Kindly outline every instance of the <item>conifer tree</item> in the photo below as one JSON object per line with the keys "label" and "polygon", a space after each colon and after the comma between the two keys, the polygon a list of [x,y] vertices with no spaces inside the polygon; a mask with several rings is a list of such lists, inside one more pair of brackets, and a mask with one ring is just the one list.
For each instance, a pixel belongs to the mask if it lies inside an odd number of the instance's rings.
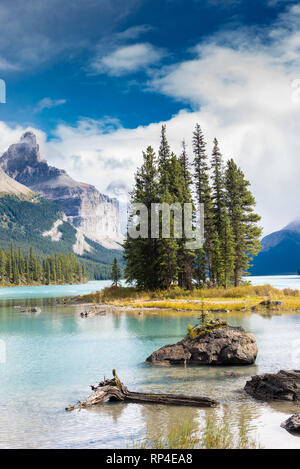
{"label": "conifer tree", "polygon": [[214,223],[215,229],[218,233],[220,237],[222,226],[222,221],[224,213],[225,203],[225,188],[224,171],[223,160],[222,155],[220,151],[217,139],[215,137],[214,142],[211,161],[212,175],[212,185],[213,191],[212,195],[213,201],[214,219]]}
{"label": "conifer tree", "polygon": [[214,237],[214,242],[213,263],[213,276],[212,281],[215,286],[220,286],[224,284],[224,260],[222,256],[222,251],[220,238],[218,233],[216,230]]}
{"label": "conifer tree", "polygon": [[4,282],[6,274],[6,256],[4,251],[0,248],[0,281],[3,282]]}
{"label": "conifer tree", "polygon": [[46,285],[49,285],[51,282],[51,270],[50,261],[48,257],[46,261],[46,266],[45,275]]}
{"label": "conifer tree", "polygon": [[250,183],[246,180],[242,171],[235,163],[232,159],[227,162],[226,177],[225,176],[226,188],[227,203],[232,231],[235,244],[234,263],[234,285],[238,286],[242,277],[247,271],[253,256],[258,254],[260,247],[260,238],[262,230],[257,224],[260,220],[260,216],[254,212],[255,200],[249,188]]}
{"label": "conifer tree", "polygon": [[[35,254],[31,246],[29,254],[25,254],[19,247],[16,251],[12,242],[9,250],[5,251],[0,248],[0,281],[2,285],[11,284],[17,285],[20,284],[30,284],[34,282],[39,283],[63,283],[65,276],[62,272],[62,265],[68,272],[68,282],[81,281],[85,276],[83,267],[74,254],[69,254],[65,255],[61,254],[59,258],[56,254],[40,260]],[[60,269],[57,268],[60,264]]]}
{"label": "conifer tree", "polygon": [[119,282],[121,278],[121,272],[116,258],[114,258],[112,270],[111,276],[113,281],[113,286],[119,287],[118,286]]}
{"label": "conifer tree", "polygon": [[6,263],[6,278],[8,282],[12,282],[12,276],[13,272],[12,259],[11,253],[8,253]]}
{"label": "conifer tree", "polygon": [[178,251],[177,255],[178,261],[178,285],[191,290],[193,283],[193,264],[195,257],[195,253],[186,247],[186,243],[188,240],[184,232],[185,228],[184,223],[184,204],[190,203],[194,207],[191,191],[192,179],[190,172],[188,157],[185,142],[183,139],[182,146],[182,152],[178,160],[179,165],[176,169],[177,176],[176,183],[178,187],[178,194],[177,198],[182,208],[182,237],[178,239]]}
{"label": "conifer tree", "polygon": [[203,204],[204,212],[204,244],[203,249],[196,253],[195,265],[195,269],[197,273],[198,285],[204,285],[206,282],[207,271],[210,278],[212,277],[212,267],[213,245],[214,233],[213,210],[212,197],[209,176],[208,158],[206,152],[206,144],[202,130],[199,124],[196,124],[193,134],[194,171],[195,191],[197,205],[199,210],[200,204]]}
{"label": "conifer tree", "polygon": [[18,285],[20,280],[19,270],[18,267],[17,260],[15,256],[13,256],[12,267],[12,280],[13,284]]}
{"label": "conifer tree", "polygon": [[[179,187],[178,182],[180,178],[181,168],[175,155],[171,154],[166,135],[166,128],[163,124],[161,132],[161,138],[159,151],[158,166],[159,183],[158,184],[158,203],[171,205],[179,201],[178,196]],[[157,270],[160,285],[164,288],[170,289],[172,282],[177,281],[178,267],[177,258],[178,244],[174,236],[174,215],[171,211],[170,222],[170,237],[165,239],[162,235],[162,218],[160,213],[160,234],[157,243]]]}
{"label": "conifer tree", "polygon": [[223,261],[223,265],[222,286],[226,288],[230,285],[233,278],[234,272],[235,248],[235,244],[229,217],[227,211],[224,211],[224,216],[222,221],[221,240],[220,249],[221,247],[221,253]]}
{"label": "conifer tree", "polygon": [[[210,285],[227,287],[233,283],[238,285],[242,276],[247,270],[251,257],[258,253],[260,229],[257,225],[259,217],[253,210],[255,202],[242,172],[232,161],[228,162],[225,174],[221,153],[216,138],[214,142],[211,163],[212,174],[210,179],[205,139],[198,123],[193,134],[194,171],[193,178],[196,189],[192,188],[186,147],[184,141],[182,152],[178,158],[171,152],[166,135],[166,127],[162,126],[160,146],[157,161],[151,146],[143,155],[143,166],[136,172],[134,189],[131,195],[131,203],[143,203],[148,210],[148,237],[133,239],[128,235],[125,244],[124,257],[127,262],[125,272],[127,281],[135,281],[138,288],[153,290],[159,288],[168,288],[177,283],[180,287],[192,288],[193,279],[201,287],[207,283],[207,273]],[[175,209],[182,209],[184,204],[192,203],[192,192],[196,197],[197,205],[204,204],[204,222],[205,240],[203,248],[193,251],[186,249],[186,240],[183,219],[180,223],[180,234],[175,230],[178,219],[174,215]],[[155,214],[159,224],[158,233],[152,238],[152,203],[164,204],[170,208],[170,233],[166,239],[162,229],[162,216],[161,212]],[[138,228],[140,222],[132,217],[131,222]],[[64,264],[64,276],[68,274]]]}
{"label": "conifer tree", "polygon": [[[146,206],[148,213],[148,237],[144,238],[132,239],[128,233],[124,246],[124,259],[126,260],[125,277],[128,282],[136,282],[138,288],[145,289],[155,289],[159,287],[159,282],[157,272],[157,239],[151,237],[151,204],[158,201],[158,179],[155,153],[150,145],[143,154],[143,165],[137,172],[135,176],[135,185],[131,195],[131,204],[142,203]],[[129,223],[136,223],[134,219],[130,218]]]}
{"label": "conifer tree", "polygon": [[161,137],[159,150],[158,155],[158,161],[160,177],[160,191],[163,192],[165,187],[168,187],[170,183],[170,176],[171,176],[169,171],[170,167],[170,160],[171,154],[170,147],[167,140],[166,131],[166,125],[162,125],[161,132]]}
{"label": "conifer tree", "polygon": [[179,163],[182,169],[183,177],[185,185],[185,189],[183,190],[188,190],[189,194],[188,195],[189,200],[190,198],[192,181],[192,177],[191,177],[189,160],[186,148],[186,144],[184,139],[182,142],[182,151],[179,157]]}

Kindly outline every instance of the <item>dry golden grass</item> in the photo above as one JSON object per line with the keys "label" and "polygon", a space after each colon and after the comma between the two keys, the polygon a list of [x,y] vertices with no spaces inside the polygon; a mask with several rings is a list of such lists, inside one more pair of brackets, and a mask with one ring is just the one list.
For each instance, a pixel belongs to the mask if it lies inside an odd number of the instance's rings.
{"label": "dry golden grass", "polygon": [[184,311],[210,311],[220,309],[225,309],[231,311],[250,311],[252,306],[256,306],[256,310],[265,309],[258,304],[265,299],[276,300],[280,300],[285,304],[276,308],[276,310],[300,310],[300,291],[289,289],[280,290],[269,285],[255,286],[243,285],[239,287],[232,287],[227,289],[219,288],[194,289],[192,292],[175,287],[168,291],[140,291],[133,287],[109,287],[99,292],[82,296],[77,301],[91,303],[104,303],[119,306],[138,308],[170,309]]}
{"label": "dry golden grass", "polygon": [[[166,309],[202,311],[202,303],[189,302],[171,301],[135,301],[133,302],[113,302],[117,306],[133,306],[141,309],[145,308]],[[204,310],[207,311],[218,310],[223,309],[233,311],[239,311],[243,308],[250,305],[246,302],[243,301],[235,303],[225,303],[227,304],[216,302],[204,302]]]}

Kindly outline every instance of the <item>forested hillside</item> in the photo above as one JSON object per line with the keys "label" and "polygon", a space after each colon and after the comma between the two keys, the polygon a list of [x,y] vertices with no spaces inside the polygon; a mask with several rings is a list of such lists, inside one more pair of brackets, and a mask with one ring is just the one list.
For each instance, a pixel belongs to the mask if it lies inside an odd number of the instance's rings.
{"label": "forested hillside", "polygon": [[[63,214],[57,205],[50,201],[36,195],[26,198],[22,198],[12,195],[3,195],[0,199],[0,249],[9,251],[12,240],[16,248],[20,248],[25,253],[29,253],[31,246],[39,259],[55,254],[74,254],[73,248],[76,242],[76,230],[69,222],[65,221]],[[112,264],[115,256],[122,263],[122,251],[118,250],[110,250],[106,249],[100,245],[85,238],[84,241],[90,250],[76,256],[84,267],[89,279],[106,279],[110,277]],[[54,223],[60,220],[59,226],[57,229],[59,240],[53,241],[50,236],[45,236],[45,233],[50,231]]]}
{"label": "forested hillside", "polygon": [[78,283],[86,281],[86,276],[84,267],[74,254],[55,254],[40,258],[36,255],[32,247],[30,247],[28,254],[19,248],[15,249],[12,241],[10,249],[6,251],[0,248],[0,285],[8,285],[55,284],[72,283]]}

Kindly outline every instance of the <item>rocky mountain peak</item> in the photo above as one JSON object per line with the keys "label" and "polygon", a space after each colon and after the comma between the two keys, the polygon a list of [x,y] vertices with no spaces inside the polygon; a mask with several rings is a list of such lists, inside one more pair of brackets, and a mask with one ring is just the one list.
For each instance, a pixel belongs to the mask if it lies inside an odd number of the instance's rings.
{"label": "rocky mountain peak", "polygon": [[[15,144],[10,145],[7,151],[2,155],[1,160],[1,165],[4,170],[9,176],[14,178],[18,180],[17,176],[19,172],[24,170],[29,167],[35,167],[42,162],[39,149],[39,145],[37,144],[36,137],[33,133],[28,131],[24,133],[21,137],[19,142]],[[20,180],[21,183],[26,184],[27,181],[23,180]]]}
{"label": "rocky mountain peak", "polygon": [[117,200],[100,193],[94,186],[73,180],[64,170],[49,165],[46,161],[42,160],[35,134],[28,131],[23,134],[19,142],[10,146],[0,159],[0,165],[8,176],[57,204],[68,217],[68,221],[81,231],[84,236],[109,248],[119,248],[123,240],[120,230],[119,213],[119,206]]}
{"label": "rocky mountain peak", "polygon": [[38,149],[37,141],[36,136],[33,132],[29,131],[27,131],[21,136],[20,141],[21,144],[27,144],[32,147],[36,147]]}

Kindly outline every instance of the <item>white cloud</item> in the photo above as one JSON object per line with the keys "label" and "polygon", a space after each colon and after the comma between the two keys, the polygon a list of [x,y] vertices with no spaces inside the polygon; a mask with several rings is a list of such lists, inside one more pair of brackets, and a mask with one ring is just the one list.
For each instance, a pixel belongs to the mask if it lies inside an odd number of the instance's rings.
{"label": "white cloud", "polygon": [[153,45],[146,43],[135,43],[137,44],[128,45],[120,47],[107,55],[95,58],[91,66],[92,70],[96,73],[106,73],[113,76],[117,76],[136,72],[145,69],[150,66],[154,65],[160,61],[164,54],[163,50],[155,47]]}
{"label": "white cloud", "polygon": [[18,65],[16,65],[14,64],[2,57],[0,57],[0,71],[15,71],[19,69]]}
{"label": "white cloud", "polygon": [[38,67],[55,58],[63,55],[69,59],[83,50],[91,50],[95,41],[95,36],[99,40],[103,37],[110,35],[114,32],[119,22],[123,20],[140,4],[141,0],[93,0],[74,0],[62,2],[61,0],[31,0],[27,3],[23,0],[0,0],[0,58],[0,67],[6,64],[5,70],[11,70],[11,66],[17,69],[30,69]]}
{"label": "white cloud", "polygon": [[0,120],[0,154],[2,155],[7,149],[11,144],[18,142],[22,134],[26,131],[30,131],[34,132],[37,136],[38,142],[42,148],[42,152],[45,152],[45,148],[46,148],[45,144],[47,137],[45,133],[39,129],[31,127],[24,127],[19,125],[15,126],[10,126],[4,122]]}
{"label": "white cloud", "polygon": [[[300,41],[300,34],[297,29],[300,17],[300,7],[294,6],[274,24],[265,41],[260,41],[260,35],[245,31],[221,37],[197,46],[191,59],[165,69],[159,74],[153,75],[150,86],[159,92],[192,105],[193,111],[183,110],[166,122],[169,141],[175,152],[179,152],[181,139],[185,136],[191,153],[191,135],[196,121],[202,125],[210,151],[214,136],[218,137],[224,157],[233,157],[240,165],[251,182],[257,201],[257,209],[262,216],[265,233],[278,229],[300,215],[300,187],[299,183],[300,165],[300,104],[292,98],[293,90],[291,86],[293,80],[300,77],[300,56],[298,52]],[[141,164],[142,152],[149,144],[158,149],[161,122],[130,129],[125,128],[116,120],[97,121],[83,118],[76,126],[61,124],[56,129],[54,138],[47,143],[43,133],[39,134],[42,153],[52,164],[64,168],[76,179],[92,183],[105,193],[110,182],[115,181],[127,188],[132,184],[136,167]],[[8,144],[17,141],[24,128],[13,129],[0,122],[0,150],[4,151]]]}
{"label": "white cloud", "polygon": [[40,112],[45,109],[48,109],[59,106],[66,103],[66,99],[54,99],[47,97],[45,97],[37,103],[37,105],[35,109],[35,112]]}

